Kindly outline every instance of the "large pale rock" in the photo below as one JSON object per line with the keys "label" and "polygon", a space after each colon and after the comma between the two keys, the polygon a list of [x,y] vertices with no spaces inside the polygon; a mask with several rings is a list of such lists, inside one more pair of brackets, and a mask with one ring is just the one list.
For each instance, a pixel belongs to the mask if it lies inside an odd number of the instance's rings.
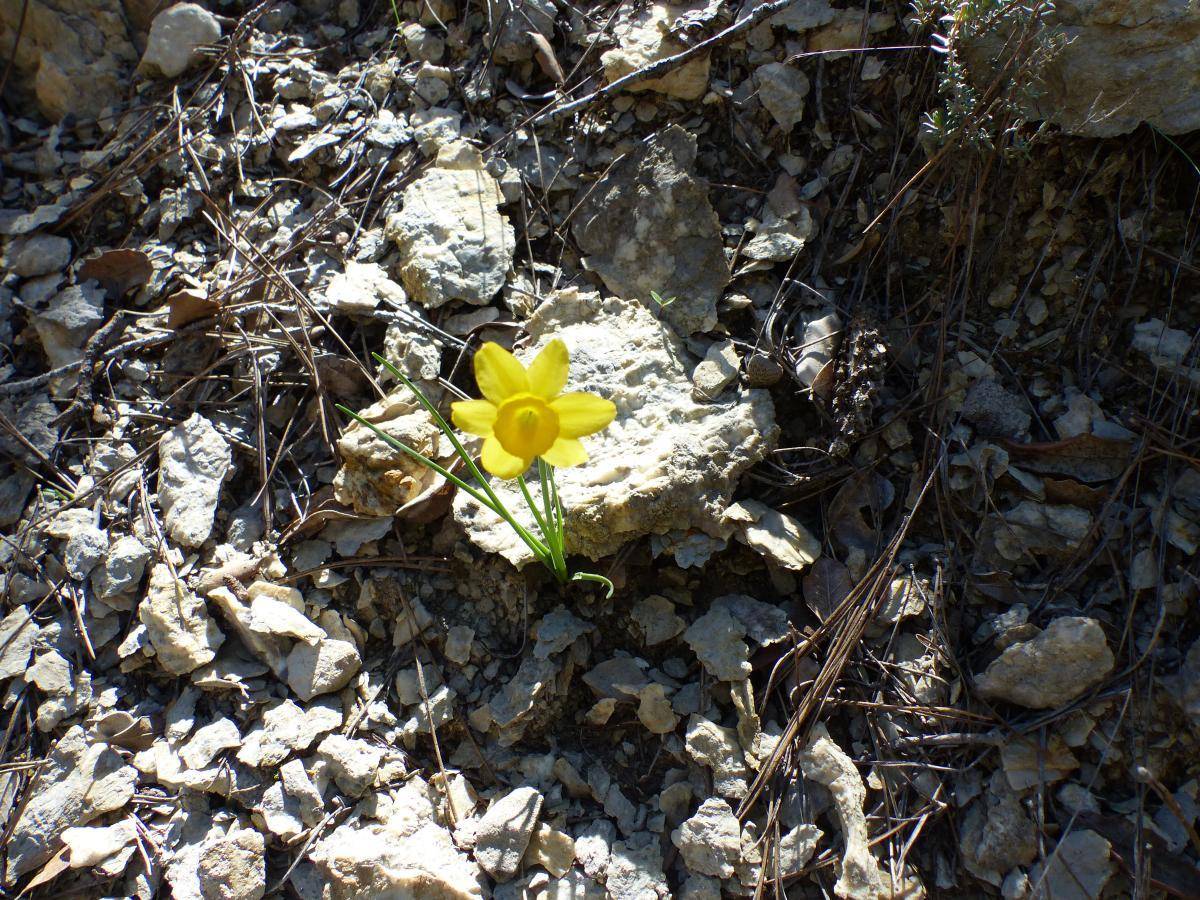
{"label": "large pale rock", "polygon": [[1100,682],[1113,668],[1114,658],[1102,629],[1096,619],[1081,617],[1062,617],[1053,621],[1046,629],[1031,640],[1013,644],[994,660],[977,680],[977,688],[981,695],[990,699],[1006,701],[1031,708],[1054,708],[1069,702]]}
{"label": "large pale rock", "polygon": [[[696,137],[673,125],[615,163],[597,184],[582,187],[583,196],[573,221],[573,234],[586,257],[585,264],[598,273],[610,291],[622,297],[644,303],[683,334],[711,330],[716,324],[716,305],[730,279],[718,218],[708,199],[706,183],[690,174],[696,157]],[[653,290],[667,303],[662,308],[650,297]]]}
{"label": "large pale rock", "polygon": [[[23,2],[0,2],[0,45],[14,52],[13,72],[6,85],[6,93],[11,95],[13,109],[24,109],[33,104],[48,119],[57,120],[69,113],[90,119],[121,99],[137,54],[127,24],[127,13],[141,4],[129,4],[116,0],[31,0],[27,5]],[[14,40],[19,26],[22,38]]]}
{"label": "large pale rock", "polygon": [[229,446],[213,425],[196,412],[190,418],[164,435],[159,446],[159,504],[163,512],[166,531],[172,539],[187,548],[199,547],[210,537],[222,483],[229,473],[232,463]]}
{"label": "large pale rock", "polygon": [[175,577],[164,562],[152,568],[146,596],[139,606],[138,614],[158,660],[167,671],[176,675],[184,675],[213,660],[224,639],[223,634],[209,615],[205,603]]}
{"label": "large pale rock", "polygon": [[[1060,0],[1046,19],[1042,37],[1056,45],[1046,65],[1038,72],[1037,95],[1031,114],[1047,119],[1073,134],[1100,137],[1129,133],[1143,121],[1171,135],[1200,129],[1200,7],[1189,0]],[[973,80],[983,84],[993,77],[992,59],[1001,51],[1005,36],[998,32],[965,48]]]}
{"label": "large pale rock", "polygon": [[[618,46],[601,54],[606,80],[610,83],[659,60],[682,52],[686,47],[671,34],[671,26],[682,14],[703,9],[708,4],[703,0],[683,4],[653,3],[634,11],[619,21],[613,31]],[[702,55],[670,70],[662,76],[637,82],[625,89],[631,92],[654,91],[684,100],[697,100],[705,94],[709,81],[710,61],[708,55]]]}
{"label": "large pale rock", "polygon": [[457,298],[476,305],[487,304],[503,286],[514,255],[514,231],[507,218],[497,210],[503,199],[499,183],[486,171],[480,153],[460,141],[441,148],[436,165],[404,190],[402,210],[389,218],[384,231],[396,243],[401,253],[400,276],[412,300],[433,309]]}
{"label": "large pale rock", "polygon": [[253,828],[243,828],[234,823],[226,834],[215,829],[204,842],[199,859],[198,873],[201,895],[206,900],[259,900],[266,892],[265,846],[264,836]]}
{"label": "large pale rock", "polygon": [[185,2],[175,4],[156,15],[151,25],[146,48],[140,64],[140,69],[169,78],[175,78],[203,58],[199,51],[203,45],[215,43],[221,36],[220,24],[214,15],[199,5]]}
{"label": "large pale rock", "polygon": [[[680,340],[638,303],[571,290],[557,292],[537,309],[526,325],[535,344],[517,355],[527,361],[553,336],[565,341],[572,357],[569,390],[590,390],[615,402],[619,413],[607,430],[584,439],[591,460],[582,466],[560,470],[556,476],[566,515],[567,550],[597,559],[615,552],[626,542],[647,534],[697,528],[719,537],[730,535],[723,516],[739,477],[770,450],[778,436],[771,399],[765,390],[729,391],[721,401],[701,404],[693,400],[690,374],[694,366]],[[534,558],[504,522],[460,491],[455,498],[455,516],[479,548],[501,554],[519,567]],[[515,482],[494,482],[493,487],[512,511],[524,511],[528,527],[534,527]]]}

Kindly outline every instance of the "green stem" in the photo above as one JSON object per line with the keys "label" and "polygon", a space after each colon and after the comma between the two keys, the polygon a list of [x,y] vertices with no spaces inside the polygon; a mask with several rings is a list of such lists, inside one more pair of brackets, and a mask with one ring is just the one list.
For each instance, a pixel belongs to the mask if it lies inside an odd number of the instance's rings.
{"label": "green stem", "polygon": [[555,566],[556,574],[560,580],[566,582],[568,575],[565,560],[565,539],[561,516],[556,514],[555,492],[553,476],[553,467],[539,457],[537,461],[543,501],[546,527],[544,531]]}
{"label": "green stem", "polygon": [[[509,512],[492,491],[488,490],[490,499],[434,461],[389,435],[357,413],[342,405],[336,403],[336,408],[367,428],[391,447],[404,453],[431,469],[466,492],[482,505],[490,509],[507,522],[544,564],[553,569],[553,557],[549,548],[526,530]],[[455,442],[460,456],[466,461],[470,461],[465,449]]]}
{"label": "green stem", "polygon": [[523,476],[518,476],[517,480],[522,493],[527,504],[535,520],[545,539],[547,544],[549,544],[548,530],[546,522],[539,510],[537,505],[529,491],[527,485]]}
{"label": "green stem", "polygon": [[412,392],[450,441],[456,452],[463,460],[484,491],[491,499],[495,506],[503,506],[480,469],[458,439],[449,424],[421,390],[403,373],[378,353],[373,353],[373,357]]}
{"label": "green stem", "polygon": [[595,573],[581,572],[577,572],[571,578],[572,581],[587,581],[599,583],[605,586],[607,590],[606,595],[606,599],[612,597],[614,592],[614,585],[607,577]]}

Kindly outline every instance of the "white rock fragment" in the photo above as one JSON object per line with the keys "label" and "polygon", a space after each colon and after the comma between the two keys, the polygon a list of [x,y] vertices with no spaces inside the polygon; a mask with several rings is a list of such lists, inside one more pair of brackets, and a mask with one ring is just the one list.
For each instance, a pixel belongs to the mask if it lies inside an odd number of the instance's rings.
{"label": "white rock fragment", "polygon": [[[742,473],[769,451],[777,436],[773,407],[766,390],[741,390],[716,403],[698,404],[691,397],[691,364],[680,341],[639,303],[569,289],[551,296],[535,311],[526,326],[536,343],[517,355],[527,360],[554,336],[565,341],[571,354],[571,380],[567,389],[591,391],[613,400],[619,410],[615,422],[604,431],[583,440],[591,458],[586,465],[560,471],[556,478],[566,512],[568,550],[596,559],[614,553],[627,541],[646,534],[697,528],[719,536],[729,530],[722,517],[733,489]],[[519,567],[535,559],[503,521],[459,491],[454,500],[455,516],[481,550],[499,553]],[[524,510],[524,503],[512,481],[492,485],[511,510]]]}
{"label": "white rock fragment", "polygon": [[976,686],[982,696],[995,700],[1002,700],[1035,709],[1054,708],[1070,702],[1103,680],[1113,668],[1115,661],[1104,633],[1096,619],[1083,617],[1060,617],[1034,638],[1008,647],[977,679]]}
{"label": "white rock fragment", "polygon": [[348,261],[343,272],[336,274],[330,281],[325,291],[325,301],[337,312],[352,315],[368,315],[382,303],[389,309],[407,307],[407,296],[403,288],[389,278],[386,271],[379,264]]}
{"label": "white rock fragment", "polygon": [[866,788],[854,762],[830,737],[824,724],[814,726],[809,742],[800,755],[799,762],[804,777],[827,787],[832,795],[843,836],[844,848],[839,877],[834,889],[837,896],[856,900],[881,900],[892,895],[890,882],[870,851],[866,821],[863,808],[866,797]]}
{"label": "white rock fragment", "polygon": [[263,835],[253,828],[241,827],[235,821],[224,834],[219,828],[214,828],[203,843],[199,858],[197,872],[201,897],[207,900],[259,900],[266,892],[265,845]]}
{"label": "white rock fragment", "polygon": [[388,218],[385,231],[401,252],[400,276],[412,299],[428,308],[435,308],[457,298],[476,305],[486,305],[503,286],[513,258],[515,234],[507,218],[497,210],[503,201],[498,182],[487,172],[479,152],[462,142],[441,148],[435,166],[404,190],[402,211]]}
{"label": "white rock fragment", "polygon": [[447,659],[459,665],[465,665],[470,661],[475,633],[473,628],[463,625],[453,626],[448,630],[443,651]]}
{"label": "white rock fragment", "polygon": [[515,875],[538,821],[543,801],[542,794],[532,787],[518,787],[494,801],[475,826],[475,857],[480,866],[499,881],[507,881]]}
{"label": "white rock fragment", "polygon": [[728,610],[717,608],[710,611],[696,620],[684,633],[683,637],[712,676],[722,681],[740,681],[752,674],[752,667],[749,661],[749,647],[742,638],[747,634],[744,625],[729,614]]}
{"label": "white rock fragment", "polygon": [[[364,515],[387,517],[386,526],[390,531],[390,517],[415,506],[446,485],[441,476],[390,445],[369,428],[354,421],[337,442],[343,464],[334,479],[335,498]],[[415,400],[407,388],[400,387],[384,398],[361,410],[359,415],[387,435],[447,467],[453,465],[453,448],[429,415]]]}
{"label": "white rock fragment", "polygon": [[226,441],[211,423],[196,412],[188,420],[166,432],[160,441],[158,495],[168,536],[185,548],[194,548],[204,543],[210,537],[222,483],[228,475],[232,464],[230,449]]}
{"label": "white rock fragment", "polygon": [[784,63],[777,62],[764,65],[755,70],[754,78],[758,88],[758,98],[762,105],[786,132],[803,119],[804,101],[810,87],[809,79],[798,67]]}
{"label": "white rock fragment", "polygon": [[692,375],[693,389],[693,397],[700,402],[716,399],[727,387],[737,379],[741,360],[732,341],[725,341],[713,344],[708,350],[703,361],[697,365]]}
{"label": "white rock fragment", "polygon": [[735,864],[740,860],[741,838],[741,826],[727,801],[719,798],[711,798],[703,802],[696,813],[671,834],[672,841],[679,849],[685,864],[690,871],[723,879],[733,877]]}
{"label": "white rock fragment", "polygon": [[686,623],[682,618],[675,614],[675,605],[667,598],[661,595],[653,594],[635,604],[630,613],[635,624],[642,635],[643,643],[647,646],[653,646],[664,642],[674,637],[684,630]]}
{"label": "white rock fragment", "polygon": [[475,900],[482,897],[478,867],[456,848],[448,830],[433,822],[431,810],[426,818],[393,817],[387,824],[361,827],[357,824],[347,824],[337,828],[315,845],[312,857],[322,875],[330,900],[362,900],[369,897],[427,897],[442,900]]}
{"label": "white rock fragment", "polygon": [[23,605],[15,608],[0,621],[0,680],[10,678],[25,672],[39,629]]}
{"label": "white rock fragment", "polygon": [[213,660],[225,637],[209,615],[204,602],[175,577],[166,563],[159,563],[152,568],[146,595],[138,609],[138,617],[147,630],[147,636],[158,660],[167,671],[176,675],[184,675]]}
{"label": "white rock fragment", "polygon": [[13,242],[9,249],[6,261],[9,271],[22,278],[32,278],[63,271],[70,261],[71,244],[68,238],[42,233],[36,233]]}
{"label": "white rock fragment", "polygon": [[803,571],[821,556],[821,543],[812,533],[793,517],[769,508],[757,500],[744,500],[731,505],[726,515],[728,521],[735,524],[738,539],[755,550],[777,566],[795,571]]}
{"label": "white rock fragment", "polygon": [[575,842],[569,835],[544,823],[539,823],[533,832],[524,858],[526,865],[540,865],[557,878],[563,878],[571,869],[575,860]]}
{"label": "white rock fragment", "polygon": [[385,754],[383,749],[360,739],[353,739],[340,735],[328,735],[318,747],[316,752],[329,763],[330,770],[338,787],[347,794],[354,797],[360,796],[372,786]]}
{"label": "white rock fragment", "polygon": [[221,36],[220,22],[209,11],[194,3],[178,3],[157,14],[151,23],[145,51],[141,61],[140,68],[167,78],[175,78],[203,58],[199,50],[203,45],[215,43]]}
{"label": "white rock fragment", "polygon": [[67,828],[61,834],[62,843],[68,848],[68,862],[71,868],[100,867],[127,848],[131,848],[137,837],[137,830],[134,818],[126,818],[112,825],[106,826],[84,826]]}
{"label": "white rock fragment", "polygon": [[637,836],[640,840],[631,839],[627,842],[614,842],[607,867],[605,885],[610,900],[651,900],[670,897],[669,887],[663,872],[663,861],[657,837],[647,832]]}
{"label": "white rock fragment", "polygon": [[692,714],[688,722],[686,736],[686,750],[695,762],[711,769],[714,789],[721,796],[739,800],[747,795],[749,770],[735,729],[722,727],[699,715]]}
{"label": "white rock fragment", "polygon": [[288,656],[286,664],[288,685],[301,699],[306,701],[320,695],[340,690],[356,675],[361,667],[361,657],[356,646],[351,642],[330,638],[323,638],[313,644],[297,641]]}
{"label": "white rock fragment", "polygon": [[670,701],[666,695],[666,690],[662,684],[652,683],[643,687],[639,693],[639,703],[637,714],[639,720],[652,734],[667,734],[674,731],[680,717],[674,713]]}
{"label": "white rock fragment", "polygon": [[[706,4],[701,0],[683,4],[651,3],[622,18],[612,30],[618,46],[603,53],[601,57],[606,79],[609,83],[659,60],[677,54],[686,48],[670,34],[671,25],[676,19],[690,10],[702,9]],[[653,91],[684,100],[696,100],[703,96],[708,87],[710,60],[706,53],[671,69],[661,77],[639,81],[624,88],[629,92]]]}
{"label": "white rock fragment", "polygon": [[213,760],[221,751],[239,746],[241,742],[241,735],[235,723],[230,718],[221,718],[196,731],[189,741],[179,750],[179,756],[189,768],[197,770],[207,768]]}
{"label": "white rock fragment", "polygon": [[779,873],[782,878],[798,874],[810,860],[823,834],[822,830],[812,824],[803,824],[795,827],[786,833],[780,838],[778,850],[779,858]]}
{"label": "white rock fragment", "polygon": [[276,766],[294,752],[304,752],[317,739],[343,724],[341,711],[333,701],[326,700],[316,701],[303,710],[290,699],[271,701],[264,710],[261,718],[247,734],[237,754],[238,760],[248,766],[270,768]]}
{"label": "white rock fragment", "polygon": [[34,315],[33,322],[40,341],[52,367],[57,367],[78,361],[83,355],[83,345],[104,320],[105,292],[90,282],[70,286],[57,293],[49,302],[48,307]]}

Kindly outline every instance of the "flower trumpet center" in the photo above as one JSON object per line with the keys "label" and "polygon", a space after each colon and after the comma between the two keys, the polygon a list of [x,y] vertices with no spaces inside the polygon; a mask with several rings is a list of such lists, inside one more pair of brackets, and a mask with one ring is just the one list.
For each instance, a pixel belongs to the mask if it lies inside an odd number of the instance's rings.
{"label": "flower trumpet center", "polygon": [[542,398],[523,392],[506,399],[499,405],[493,432],[507,452],[524,459],[530,459],[542,455],[552,446],[559,435],[559,422],[557,414]]}

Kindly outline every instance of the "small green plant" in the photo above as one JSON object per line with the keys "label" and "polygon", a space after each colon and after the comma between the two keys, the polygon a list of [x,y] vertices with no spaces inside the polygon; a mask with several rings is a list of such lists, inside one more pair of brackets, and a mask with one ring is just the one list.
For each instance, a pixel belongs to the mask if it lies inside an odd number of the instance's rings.
{"label": "small green plant", "polygon": [[[610,579],[592,572],[569,572],[566,559],[566,521],[555,479],[555,468],[577,466],[589,459],[580,438],[601,431],[615,419],[616,407],[610,400],[585,392],[564,392],[569,372],[569,354],[563,341],[554,338],[526,368],[510,352],[494,343],[485,343],[475,355],[474,368],[482,398],[452,403],[452,418],[459,429],[483,439],[480,460],[483,469],[499,479],[515,479],[541,535],[535,534],[516,518],[501,499],[452,428],[428,398],[406,375],[377,353],[374,357],[413,394],[451,443],[474,485],[390,435],[345,406],[336,407],[389,445],[431,469],[504,520],[561,584],[570,581],[592,581],[604,585],[610,597],[614,589]],[[536,460],[541,502],[534,499],[524,476]]]}
{"label": "small green plant", "polygon": [[938,75],[938,90],[943,105],[922,116],[922,136],[938,148],[952,141],[978,149],[994,149],[998,146],[1020,149],[1023,144],[1020,133],[1041,93],[1038,82],[1040,72],[1061,46],[1061,39],[1053,30],[1043,27],[1046,16],[1055,10],[1050,0],[1022,2],[1015,0],[913,0],[911,21],[918,27],[931,29],[931,48],[946,59]]}

